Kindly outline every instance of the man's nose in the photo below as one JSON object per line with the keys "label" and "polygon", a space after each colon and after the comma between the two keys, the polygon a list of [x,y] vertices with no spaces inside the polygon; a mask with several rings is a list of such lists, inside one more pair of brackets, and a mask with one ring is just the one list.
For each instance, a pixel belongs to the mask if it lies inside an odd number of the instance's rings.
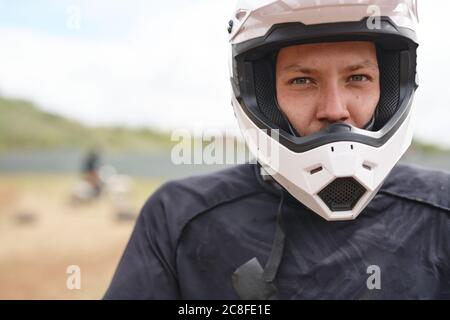
{"label": "man's nose", "polygon": [[331,123],[341,121],[343,122],[349,119],[350,115],[347,106],[347,102],[341,88],[339,88],[338,84],[333,83],[329,84],[321,90],[320,97],[317,108],[317,112],[316,116],[319,121]]}

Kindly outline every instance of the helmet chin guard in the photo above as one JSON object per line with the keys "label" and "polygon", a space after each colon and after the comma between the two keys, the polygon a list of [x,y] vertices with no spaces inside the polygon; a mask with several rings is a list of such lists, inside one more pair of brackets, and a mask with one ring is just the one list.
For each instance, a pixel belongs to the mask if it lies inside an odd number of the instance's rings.
{"label": "helmet chin guard", "polygon": [[[388,174],[410,145],[412,138],[411,107],[416,87],[416,57],[417,41],[414,33],[417,20],[416,2],[412,0],[369,1],[345,0],[330,0],[321,6],[320,2],[303,0],[275,1],[246,1],[239,5],[229,29],[232,51],[230,65],[232,92],[232,103],[237,120],[249,149],[266,171],[296,199],[327,220],[354,220],[374,197]],[[284,47],[300,44],[339,41],[370,41],[375,43],[380,73],[380,100],[371,122],[363,129],[342,123],[335,123],[320,131],[307,136],[298,136],[280,111],[276,98],[275,83],[275,64],[277,52]],[[379,8],[378,25],[373,29],[369,21],[372,17],[367,14],[374,5]]]}
{"label": "helmet chin guard", "polygon": [[351,141],[339,141],[328,143],[301,153],[295,152],[287,148],[279,142],[277,132],[254,134],[248,134],[261,131],[240,108],[237,101],[233,98],[233,104],[240,127],[244,134],[245,140],[250,151],[266,171],[293,196],[306,206],[327,220],[351,220],[356,218],[377,193],[385,178],[410,145],[412,138],[411,113],[406,118],[395,135],[380,147],[371,146],[363,143]]}

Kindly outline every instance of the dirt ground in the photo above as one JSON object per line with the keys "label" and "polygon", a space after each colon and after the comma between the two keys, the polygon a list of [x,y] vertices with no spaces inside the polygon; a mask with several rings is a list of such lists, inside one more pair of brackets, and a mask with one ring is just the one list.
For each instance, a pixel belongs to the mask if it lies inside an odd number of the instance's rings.
{"label": "dirt ground", "polygon": [[[161,181],[155,180],[134,180],[129,199],[130,214],[119,216],[117,203],[107,194],[93,202],[74,205],[70,200],[70,194],[77,181],[77,176],[49,175],[0,175],[0,299],[101,299],[107,288],[133,228],[136,217],[146,198],[160,185]],[[67,268],[73,265],[80,267],[80,289],[68,289],[67,280],[72,275],[67,273]]]}

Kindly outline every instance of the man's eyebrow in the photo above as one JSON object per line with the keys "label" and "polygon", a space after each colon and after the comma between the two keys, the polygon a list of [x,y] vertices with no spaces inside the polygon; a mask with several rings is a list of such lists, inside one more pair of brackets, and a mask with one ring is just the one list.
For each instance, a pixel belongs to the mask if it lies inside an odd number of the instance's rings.
{"label": "man's eyebrow", "polygon": [[307,74],[315,73],[318,72],[317,69],[306,67],[305,67],[298,63],[293,63],[295,64],[291,64],[283,68],[283,71],[287,71],[300,72]]}
{"label": "man's eyebrow", "polygon": [[369,60],[365,60],[363,61],[346,67],[345,70],[348,71],[354,71],[365,68],[373,68],[378,69],[378,65]]}
{"label": "man's eyebrow", "polygon": [[[298,63],[293,63],[283,68],[283,71],[287,71],[300,72],[307,74],[311,74],[316,73],[319,71],[317,69],[306,67]],[[343,69],[346,71],[354,71],[365,68],[373,68],[378,69],[378,65],[369,60],[364,60],[364,61],[347,66]]]}

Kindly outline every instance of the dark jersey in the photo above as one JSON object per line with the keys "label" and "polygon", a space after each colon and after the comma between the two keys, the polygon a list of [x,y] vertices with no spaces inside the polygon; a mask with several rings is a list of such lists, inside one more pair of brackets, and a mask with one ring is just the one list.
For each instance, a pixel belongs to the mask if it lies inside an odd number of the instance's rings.
{"label": "dark jersey", "polygon": [[[398,164],[392,171],[378,193],[357,219],[352,221],[328,222],[287,194],[282,207],[282,216],[286,237],[282,259],[273,284],[276,288],[276,298],[282,299],[450,299],[450,175],[441,171],[435,171]],[[257,165],[245,164],[210,174],[166,183],[152,195],[143,208],[131,237],[104,299],[240,299],[231,279],[237,269],[254,258],[264,267],[270,254],[277,224],[277,212],[281,193],[271,184],[262,179]]]}

